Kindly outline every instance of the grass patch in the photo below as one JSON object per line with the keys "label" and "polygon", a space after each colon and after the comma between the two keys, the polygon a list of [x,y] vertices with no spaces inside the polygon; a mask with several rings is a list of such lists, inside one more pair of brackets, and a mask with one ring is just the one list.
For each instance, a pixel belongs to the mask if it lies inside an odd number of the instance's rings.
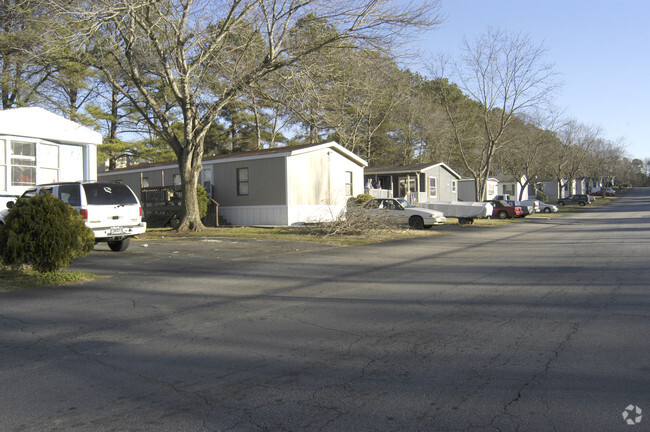
{"label": "grass patch", "polygon": [[55,286],[72,284],[99,278],[100,277],[89,273],[71,271],[60,271],[48,273],[43,273],[35,271],[29,268],[15,269],[0,267],[0,292],[7,291],[18,290],[31,287],[44,286]]}
{"label": "grass patch", "polygon": [[309,242],[342,246],[350,246],[429,236],[460,229],[469,229],[473,227],[482,227],[497,226],[520,222],[530,218],[540,217],[547,218],[561,217],[563,214],[574,213],[609,203],[616,197],[597,198],[594,203],[584,207],[574,205],[559,207],[558,213],[538,213],[525,218],[503,219],[493,218],[475,219],[473,224],[461,225],[457,223],[457,218],[449,217],[444,225],[425,230],[416,230],[396,228],[388,229],[371,229],[358,234],[343,234],[327,235],[328,230],[324,225],[321,230],[319,224],[287,227],[259,227],[237,226],[208,227],[200,232],[188,232],[180,233],[172,228],[148,228],[144,234],[137,236],[136,240],[145,241],[153,241],[163,239],[186,238],[190,237],[203,238],[239,238],[262,239]]}
{"label": "grass patch", "polygon": [[562,214],[573,213],[577,213],[594,208],[600,207],[608,204],[613,201],[617,199],[617,197],[598,197],[592,203],[585,206],[581,206],[576,204],[561,206],[558,205],[559,209],[559,212],[554,214],[560,215]]}
{"label": "grass patch", "polygon": [[435,226],[428,230],[393,229],[379,230],[373,230],[355,235],[326,235],[318,229],[317,225],[306,225],[293,227],[251,227],[237,226],[211,227],[199,232],[192,232],[180,233],[171,228],[155,228],[147,229],[146,233],[138,236],[138,240],[146,241],[162,239],[196,237],[246,238],[309,242],[342,246],[348,246],[381,242],[409,238],[428,236],[437,234]]}

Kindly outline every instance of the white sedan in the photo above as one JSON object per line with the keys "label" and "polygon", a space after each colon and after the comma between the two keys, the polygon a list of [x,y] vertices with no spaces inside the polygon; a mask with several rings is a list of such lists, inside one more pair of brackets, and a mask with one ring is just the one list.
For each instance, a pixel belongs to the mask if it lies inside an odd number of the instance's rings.
{"label": "white sedan", "polygon": [[401,224],[406,224],[415,229],[430,228],[431,226],[443,224],[446,220],[445,216],[439,211],[422,208],[413,207],[408,201],[400,198],[377,198],[369,200],[361,208],[381,216],[387,217],[396,223]]}
{"label": "white sedan", "polygon": [[538,212],[551,213],[553,213],[558,212],[559,208],[555,205],[549,204],[539,201],[539,208]]}
{"label": "white sedan", "polygon": [[545,203],[539,200],[527,200],[522,202],[528,205],[534,205],[536,213],[537,212],[538,213],[542,212],[547,213],[553,213],[558,212],[559,208],[555,205]]}

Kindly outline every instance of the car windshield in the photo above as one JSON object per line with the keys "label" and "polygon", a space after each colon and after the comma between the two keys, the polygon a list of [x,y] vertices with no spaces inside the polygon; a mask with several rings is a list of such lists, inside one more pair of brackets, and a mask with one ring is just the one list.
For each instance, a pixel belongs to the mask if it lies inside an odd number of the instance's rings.
{"label": "car windshield", "polygon": [[20,196],[23,198],[30,198],[36,195],[37,191],[36,189],[31,189],[26,191]]}
{"label": "car windshield", "polygon": [[413,208],[413,207],[409,202],[402,198],[397,198],[396,201],[404,208]]}
{"label": "car windshield", "polygon": [[86,195],[88,205],[132,204],[137,204],[137,199],[128,187],[122,184],[96,183],[83,184]]}

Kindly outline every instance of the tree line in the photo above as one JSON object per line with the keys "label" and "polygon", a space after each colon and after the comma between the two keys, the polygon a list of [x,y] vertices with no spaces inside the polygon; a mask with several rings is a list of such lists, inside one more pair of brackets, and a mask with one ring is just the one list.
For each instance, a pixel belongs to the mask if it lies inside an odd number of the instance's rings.
{"label": "tree line", "polygon": [[569,179],[581,176],[634,184],[648,183],[647,163],[627,158],[622,144],[606,140],[599,128],[564,118],[552,104],[554,91],[560,86],[554,69],[544,61],[545,49],[525,36],[489,29],[475,40],[465,40],[457,59],[440,58],[429,62],[424,74],[400,66],[402,50],[412,33],[433,28],[441,22],[438,1],[405,4],[372,0],[6,0],[0,6],[0,94],[3,109],[37,104],[101,131],[105,137],[99,153],[112,166],[124,154],[142,161],[178,160],[186,211],[179,229],[202,229],[195,193],[203,156],[333,140],[367,160],[371,166],[444,161],[462,174],[476,178],[477,200],[483,195],[488,176],[511,174],[529,179]]}

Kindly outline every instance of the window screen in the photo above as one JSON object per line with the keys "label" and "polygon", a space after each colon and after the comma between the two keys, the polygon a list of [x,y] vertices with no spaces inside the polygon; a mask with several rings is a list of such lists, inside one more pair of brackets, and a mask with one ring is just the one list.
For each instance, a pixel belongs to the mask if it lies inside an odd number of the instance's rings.
{"label": "window screen", "polygon": [[346,196],[352,196],[353,194],[353,173],[350,171],[346,171],[345,174],[345,190]]}
{"label": "window screen", "polygon": [[237,168],[237,194],[241,196],[249,194],[249,185],[248,168]]}

